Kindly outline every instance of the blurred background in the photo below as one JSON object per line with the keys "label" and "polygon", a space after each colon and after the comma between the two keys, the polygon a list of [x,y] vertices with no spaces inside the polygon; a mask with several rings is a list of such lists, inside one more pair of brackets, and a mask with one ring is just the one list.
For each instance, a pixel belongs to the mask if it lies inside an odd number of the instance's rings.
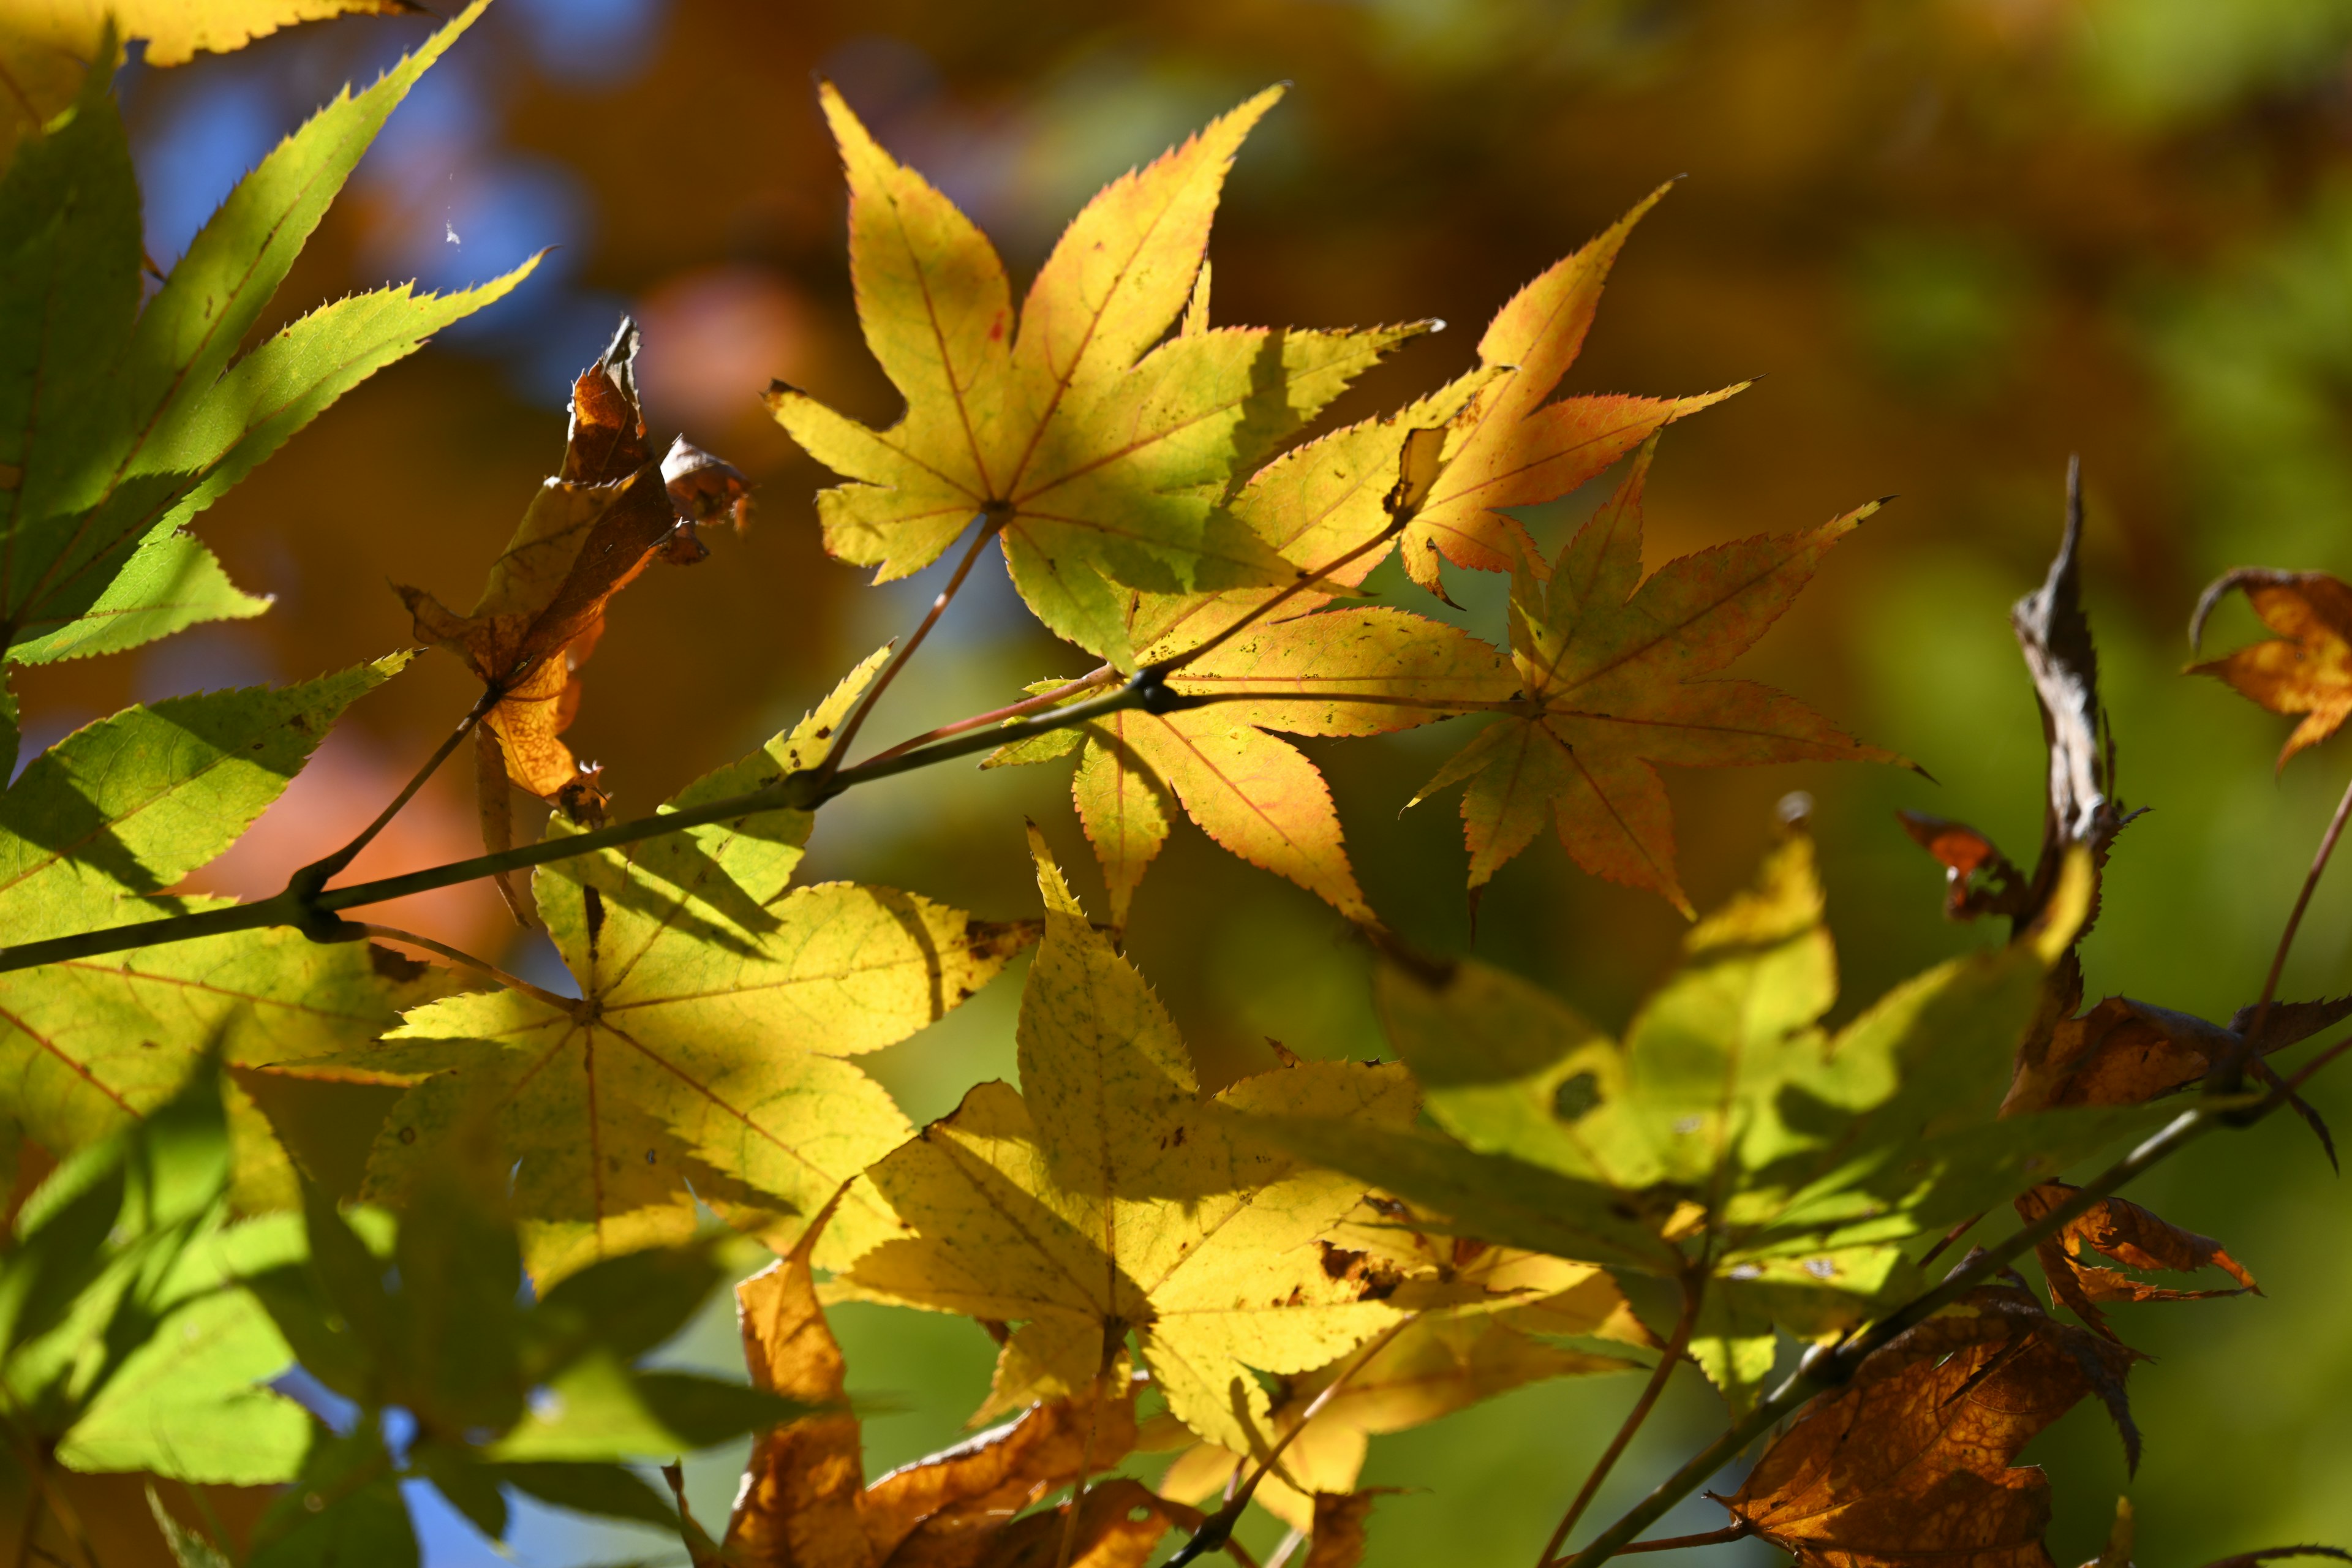
{"label": "blurred background", "polygon": [[[559,247],[517,295],[351,395],[202,521],[202,533],[274,611],[117,658],[22,672],[28,750],[131,700],[322,671],[411,642],[392,580],[465,604],[562,444],[564,390],[626,310],[644,324],[643,390],[657,439],[678,428],[754,476],[756,520],[698,569],[657,568],[617,601],[571,739],[632,815],[786,725],[859,656],[914,624],[940,574],[877,591],[821,553],[810,496],[826,477],[767,420],[756,395],[775,376],[878,423],[897,402],[860,344],[843,258],[843,189],[811,89],[818,74],[994,236],[1019,279],[1094,188],[1272,79],[1296,85],[1242,154],[1212,244],[1220,321],[1327,326],[1437,315],[1455,324],[1363,380],[1326,425],[1386,409],[1463,368],[1495,307],[1663,179],[1683,179],[1627,247],[1570,389],[1677,395],[1761,376],[1751,391],[1668,432],[1651,486],[1649,561],[1896,494],[1740,671],[1783,685],[1934,774],[1804,767],[1670,776],[1687,886],[1703,908],[1746,880],[1783,794],[1812,794],[1851,1013],[1896,978],[1992,934],[1940,921],[1941,872],[1895,828],[1897,806],[1970,819],[2021,857],[2038,838],[2042,741],[2006,607],[2040,578],[2058,533],[2065,457],[2082,453],[2091,506],[2087,574],[2127,804],[2154,808],[2118,843],[2089,985],[2219,1017],[2249,1001],[2347,764],[2339,742],[2273,774],[2285,724],[2180,671],[2198,586],[2234,563],[2352,570],[2352,0],[502,0],[398,111],[280,300],[287,312],[388,279],[456,286]],[[2175,1162],[2135,1196],[2229,1245],[2270,1296],[2116,1310],[2125,1337],[2157,1357],[2133,1378],[2147,1454],[2135,1479],[2096,1408],[2081,1410],[2030,1450],[2057,1479],[2059,1561],[2094,1556],[2123,1490],[2137,1503],[2142,1563],[2187,1564],[2281,1542],[2352,1540],[2352,1199],[2305,1131],[2283,1119]],[[1615,1026],[1672,962],[1683,924],[1664,903],[1584,878],[1547,838],[1500,874],[1471,929],[1453,802],[1398,809],[1466,733],[1460,723],[1377,742],[1318,743],[1371,902],[1413,941],[1520,968]],[[1130,944],[1214,1082],[1269,1065],[1268,1037],[1308,1055],[1382,1054],[1361,951],[1324,905],[1180,829],[1138,899]],[[1620,1378],[1532,1389],[1373,1448],[1373,1563],[1528,1562],[1635,1391]],[[236,178],[320,102],[423,37],[423,17],[300,28],[180,69],[123,73],[153,258],[167,268]],[[863,790],[824,811],[808,871],[912,887],[1000,918],[1034,910],[1020,823],[1033,816],[1098,898],[1061,767],[976,773],[956,766]],[[369,816],[473,696],[455,661],[436,655],[363,705],[262,826],[207,878],[257,894]],[[984,1389],[992,1345],[971,1323],[857,1306],[836,1314],[856,1388],[896,1403],[866,1427],[873,1472],[955,1439]],[[882,744],[1091,664],[1035,631],[992,563],[866,731]],[[1017,972],[940,1027],[868,1061],[919,1121],[1012,1067]],[[451,769],[362,862],[364,873],[461,856],[475,843],[468,781]],[[389,916],[561,982],[480,886],[434,896]],[[1679,1384],[1601,1500],[1627,1504],[1720,1424],[1696,1382]],[[2352,868],[2322,892],[2287,977],[2290,996],[2352,985]],[[677,1554],[667,1545],[532,1514],[515,1547],[527,1568]],[[1452,574],[1466,623],[1499,638],[1501,581]],[[697,1506],[722,1518],[740,1455],[711,1454],[694,1467]],[[496,1561],[462,1521],[430,1528],[434,1568]],[[1549,551],[1591,509],[1591,494],[1527,514]],[[723,1306],[678,1354],[726,1365],[734,1352]],[[1388,566],[1373,585],[1407,608],[1433,608]],[[2313,1097],[2352,1128],[2352,1081]],[[2224,647],[2254,630],[2234,605],[2213,628]],[[1671,1525],[1709,1530],[1723,1514],[1694,1502]]]}

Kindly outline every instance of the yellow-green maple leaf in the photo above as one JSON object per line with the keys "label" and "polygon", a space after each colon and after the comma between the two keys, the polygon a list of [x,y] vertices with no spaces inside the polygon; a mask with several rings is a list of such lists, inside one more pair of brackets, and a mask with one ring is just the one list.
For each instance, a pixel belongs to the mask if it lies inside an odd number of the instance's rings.
{"label": "yellow-green maple leaf", "polygon": [[1176,1416],[1201,1436],[1246,1452],[1261,1438],[1271,1405],[1250,1369],[1292,1374],[1328,1363],[1400,1319],[1374,1280],[1347,1268],[1324,1237],[1362,1198],[1363,1184],[1287,1157],[1238,1133],[1226,1111],[1332,1116],[1402,1126],[1415,1111],[1411,1084],[1397,1067],[1307,1062],[1244,1079],[1204,1100],[1185,1046],[1139,973],[1090,925],[1033,828],[1047,928],[1024,990],[1018,1034],[1022,1090],[992,1081],[870,1170],[871,1182],[898,1215],[903,1233],[856,1260],[836,1292],[1018,1324],[1000,1360],[991,1410],[1084,1389],[1113,1369],[1129,1331]]}
{"label": "yellow-green maple leaf", "polygon": [[[840,882],[786,889],[812,823],[810,813],[777,810],[541,868],[535,887],[550,933],[583,992],[578,1000],[521,988],[458,997],[416,1011],[378,1046],[291,1072],[362,1074],[416,1084],[391,1110],[370,1163],[368,1194],[393,1198],[475,1118],[489,1118],[516,1167],[514,1199],[531,1273],[543,1283],[604,1256],[690,1237],[698,1199],[769,1243],[785,1248],[835,1191],[908,1135],[908,1125],[886,1091],[846,1058],[908,1037],[971,995],[1034,938],[1034,927],[992,925],[914,895]],[[745,794],[821,761],[839,723],[880,662],[877,654],[789,734],[683,791],[671,808]],[[888,1216],[863,1189],[853,1191],[827,1229],[818,1256],[838,1267],[891,1228]]]}
{"label": "yellow-green maple leaf", "polygon": [[1300,573],[1225,506],[1246,472],[1389,350],[1429,323],[1347,331],[1195,329],[1161,341],[1195,289],[1223,175],[1245,134],[1279,94],[1265,91],[1155,162],[1110,184],[1075,219],[1035,278],[1016,323],[1005,268],[983,235],[935,188],[885,153],[828,84],[821,97],[844,157],[850,191],[850,265],[866,343],[908,404],[899,423],[877,432],[786,386],[770,393],[777,419],[816,458],[851,481],[819,495],[827,549],[890,580],[928,565],[979,516],[997,529],[1017,588],[1050,629],[1125,668],[1135,656],[1127,626],[1133,592],[1184,593],[1294,581]]}

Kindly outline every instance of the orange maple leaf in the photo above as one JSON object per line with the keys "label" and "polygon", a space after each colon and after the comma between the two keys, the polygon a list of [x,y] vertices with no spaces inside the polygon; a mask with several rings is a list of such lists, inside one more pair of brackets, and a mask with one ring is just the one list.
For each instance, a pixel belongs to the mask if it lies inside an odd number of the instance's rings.
{"label": "orange maple leaf", "polygon": [[1748,384],[1679,399],[1609,395],[1549,399],[1581,350],[1611,266],[1636,222],[1665,194],[1662,185],[1611,228],[1527,284],[1494,316],[1479,343],[1480,365],[1454,385],[1468,398],[1444,449],[1444,475],[1402,536],[1402,563],[1414,581],[1443,597],[1438,558],[1481,571],[1508,571],[1534,551],[1525,527],[1501,509],[1556,500],[1591,480],[1667,424],[1734,395]]}
{"label": "orange maple leaf", "polygon": [[1735,1496],[1722,1501],[1735,1518],[1811,1568],[2052,1568],[2043,1537],[2051,1514],[2049,1480],[2038,1468],[2011,1468],[2024,1444],[2092,1393],[2106,1402],[2136,1461],[2137,1443],[2122,1392],[2134,1352],[2050,1319],[2021,1287],[1979,1287],[1953,1307],[1906,1331],[1864,1362],[1847,1385],[1816,1398],[1765,1454]]}
{"label": "orange maple leaf", "polygon": [[1654,766],[1717,767],[1811,760],[1904,762],[1895,754],[1853,741],[1805,704],[1756,682],[1703,679],[1749,647],[1792,602],[1832,547],[1877,508],[1875,502],[1803,532],[1754,537],[1678,558],[1643,580],[1641,502],[1654,443],[1637,456],[1617,491],[1570,540],[1543,581],[1536,556],[1523,553],[1515,571],[1509,630],[1524,710],[1499,718],[1443,767],[1413,803],[1454,784],[1467,782],[1462,807],[1474,893],[1533,838],[1549,815],[1569,853],[1589,872],[1659,893],[1689,916],[1692,909],[1676,879],[1671,807]]}
{"label": "orange maple leaf", "polygon": [[2277,761],[2280,768],[2296,752],[2330,737],[2352,712],[2352,588],[2330,574],[2240,568],[2225,574],[2204,590],[2191,619],[2190,637],[2194,647],[2211,611],[2231,590],[2242,590],[2258,616],[2279,637],[2242,647],[2221,658],[2191,665],[2189,673],[2213,675],[2273,713],[2306,715],[2284,745]]}

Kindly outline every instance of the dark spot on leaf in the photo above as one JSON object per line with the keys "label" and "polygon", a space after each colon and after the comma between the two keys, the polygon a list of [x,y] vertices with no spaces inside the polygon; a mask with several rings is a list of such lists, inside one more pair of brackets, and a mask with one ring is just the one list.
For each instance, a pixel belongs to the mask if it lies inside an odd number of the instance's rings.
{"label": "dark spot on leaf", "polygon": [[373,942],[368,944],[368,955],[373,971],[381,978],[395,984],[407,984],[426,973],[430,966],[422,961],[413,959],[388,947]]}
{"label": "dark spot on leaf", "polygon": [[404,1126],[398,1131],[398,1141],[404,1145],[412,1145],[416,1142],[417,1134],[415,1128],[412,1126]]}
{"label": "dark spot on leaf", "polygon": [[833,731],[833,728],[830,724],[820,727],[813,732],[815,739],[820,740],[829,739]]}
{"label": "dark spot on leaf", "polygon": [[604,904],[599,890],[593,888],[584,888],[583,892],[583,912],[588,942],[593,951],[605,917]]}
{"label": "dark spot on leaf", "polygon": [[1591,1071],[1581,1071],[1562,1080],[1554,1090],[1553,1108],[1555,1116],[1564,1121],[1573,1122],[1582,1118],[1598,1105],[1600,1098],[1597,1078]]}

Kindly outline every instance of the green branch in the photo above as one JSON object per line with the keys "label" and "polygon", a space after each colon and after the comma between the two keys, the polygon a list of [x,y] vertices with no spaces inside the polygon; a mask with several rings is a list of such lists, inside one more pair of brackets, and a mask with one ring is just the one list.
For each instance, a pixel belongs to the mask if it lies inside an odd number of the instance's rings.
{"label": "green branch", "polygon": [[812,810],[852,787],[1129,710],[1162,714],[1218,700],[1177,693],[1167,685],[1160,667],[1145,669],[1117,689],[1074,704],[835,772],[827,777],[821,768],[793,773],[758,791],[553,839],[339,888],[303,887],[302,872],[281,893],[254,903],[184,914],[0,948],[0,973],[250,930],[292,926],[322,942],[360,940],[365,929],[342,920],[340,911],[584,855],[696,827],[779,810]]}
{"label": "green branch", "polygon": [[1544,1568],[1594,1568],[1633,1545],[1635,1537],[1698,1489],[1756,1439],[1820,1394],[1849,1382],[1867,1357],[1915,1325],[1931,1317],[2157,1163],[2217,1127],[2249,1127],[2289,1101],[2295,1089],[2352,1044],[2351,1037],[2334,1046],[2254,1104],[2217,1096],[2179,1116],[2040,1219],[1962,1263],[1937,1286],[1839,1345],[1814,1348],[1779,1389],[1574,1556],[1549,1560]]}

